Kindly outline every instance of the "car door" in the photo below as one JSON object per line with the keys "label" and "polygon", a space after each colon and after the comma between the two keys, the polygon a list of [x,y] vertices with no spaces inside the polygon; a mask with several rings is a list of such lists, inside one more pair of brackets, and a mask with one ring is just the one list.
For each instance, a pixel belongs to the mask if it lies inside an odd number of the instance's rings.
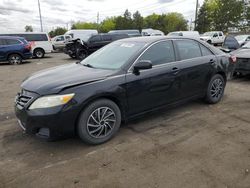
{"label": "car door", "polygon": [[102,39],[100,35],[95,35],[97,36],[92,36],[89,40],[88,46],[89,48],[89,52],[91,53],[96,51],[102,47]]}
{"label": "car door", "polygon": [[6,52],[7,48],[5,39],[0,39],[0,60],[6,60],[7,56],[7,50]]}
{"label": "car door", "polygon": [[[205,46],[194,40],[188,39],[177,39],[179,40],[174,40],[174,44],[176,49],[177,55],[177,60],[176,65],[180,70],[180,79],[181,87],[180,85],[181,97],[183,99],[193,97],[200,95],[204,92],[207,86],[207,82],[210,77],[213,71],[213,66],[216,62],[216,56],[212,54],[212,52],[207,48]],[[204,57],[203,55],[204,52]]]}
{"label": "car door", "polygon": [[172,41],[170,40],[155,43],[145,51],[135,63],[141,61],[151,61],[153,66],[152,69],[144,70],[140,71],[140,74],[135,74],[132,72],[133,66],[131,68],[129,72],[127,73],[126,78],[127,86],[126,84],[129,110],[129,114],[135,114],[155,108],[165,104],[170,103],[176,100],[181,96],[179,91],[180,87],[180,80],[178,76],[178,71],[175,66],[175,59],[176,59]]}

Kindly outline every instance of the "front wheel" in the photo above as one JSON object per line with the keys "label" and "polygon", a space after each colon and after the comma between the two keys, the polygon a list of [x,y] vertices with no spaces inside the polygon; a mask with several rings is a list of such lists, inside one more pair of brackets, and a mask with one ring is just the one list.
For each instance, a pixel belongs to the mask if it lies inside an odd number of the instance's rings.
{"label": "front wheel", "polygon": [[224,94],[224,91],[226,83],[225,79],[221,75],[217,74],[216,75],[212,77],[210,81],[208,86],[206,95],[205,99],[208,103],[213,104],[219,103],[222,98]]}
{"label": "front wheel", "polygon": [[76,56],[78,60],[82,60],[86,58],[88,55],[87,51],[84,49],[80,49],[76,51],[78,52],[77,53]]}
{"label": "front wheel", "polygon": [[89,144],[98,145],[96,144],[101,144],[109,140],[116,134],[119,129],[121,122],[121,112],[119,108],[113,101],[106,99],[101,99],[96,101],[95,101],[85,108],[83,112],[81,113],[78,124],[77,129],[78,127],[78,134],[81,139],[85,142]]}

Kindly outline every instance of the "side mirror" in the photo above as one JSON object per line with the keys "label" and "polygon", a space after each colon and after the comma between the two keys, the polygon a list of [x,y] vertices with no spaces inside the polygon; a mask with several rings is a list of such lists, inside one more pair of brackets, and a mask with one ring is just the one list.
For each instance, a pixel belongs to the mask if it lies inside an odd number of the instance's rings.
{"label": "side mirror", "polygon": [[152,62],[149,60],[142,60],[140,61],[139,61],[135,64],[133,68],[133,72],[136,74],[139,74],[139,71],[142,70],[151,69],[152,67]]}

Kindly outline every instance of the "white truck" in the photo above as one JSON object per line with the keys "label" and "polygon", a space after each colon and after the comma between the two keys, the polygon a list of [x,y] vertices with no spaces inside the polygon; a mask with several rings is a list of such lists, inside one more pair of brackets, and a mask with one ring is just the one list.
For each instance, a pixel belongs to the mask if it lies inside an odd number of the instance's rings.
{"label": "white truck", "polygon": [[54,50],[63,50],[65,46],[65,43],[69,40],[73,38],[69,35],[59,35],[57,36],[56,36],[53,38],[51,40],[53,47]]}
{"label": "white truck", "polygon": [[223,43],[225,39],[225,37],[222,31],[210,31],[212,32],[207,32],[203,34],[200,38],[200,39],[205,41],[209,43],[210,44],[216,45],[219,44],[223,44]]}
{"label": "white truck", "polygon": [[98,31],[96,30],[88,29],[84,29],[82,30],[71,30],[66,32],[65,35],[70,35],[73,40],[77,39],[81,39],[81,40],[86,42],[92,35],[98,34]]}

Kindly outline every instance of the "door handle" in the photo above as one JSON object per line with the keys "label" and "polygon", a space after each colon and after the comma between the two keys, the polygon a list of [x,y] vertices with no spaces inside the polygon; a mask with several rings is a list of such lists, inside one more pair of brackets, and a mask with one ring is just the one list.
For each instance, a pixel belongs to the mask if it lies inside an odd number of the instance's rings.
{"label": "door handle", "polygon": [[212,65],[215,64],[216,60],[212,59],[208,62],[211,63]]}
{"label": "door handle", "polygon": [[172,69],[172,73],[174,74],[178,74],[180,70],[178,69],[180,68],[174,67]]}

